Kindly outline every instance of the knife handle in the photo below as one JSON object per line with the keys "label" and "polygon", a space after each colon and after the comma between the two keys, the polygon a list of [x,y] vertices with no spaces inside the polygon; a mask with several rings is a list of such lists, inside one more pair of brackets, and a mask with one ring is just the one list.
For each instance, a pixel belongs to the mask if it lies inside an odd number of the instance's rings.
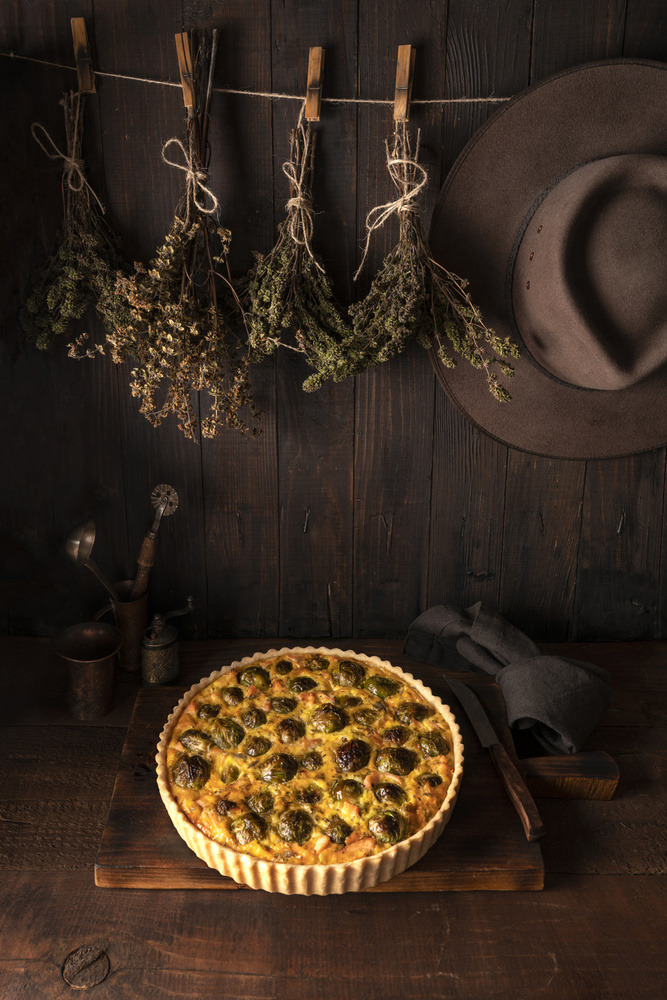
{"label": "knife handle", "polygon": [[534,801],[518,771],[502,744],[497,743],[489,746],[491,757],[498,773],[513,804],[521,820],[528,841],[533,841],[541,838],[544,834],[544,826]]}

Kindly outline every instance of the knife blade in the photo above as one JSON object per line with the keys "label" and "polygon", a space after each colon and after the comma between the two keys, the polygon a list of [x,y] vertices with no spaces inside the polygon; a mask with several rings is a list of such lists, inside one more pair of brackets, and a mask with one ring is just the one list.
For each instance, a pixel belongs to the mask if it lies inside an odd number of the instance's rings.
{"label": "knife blade", "polygon": [[469,687],[449,676],[445,676],[446,682],[459,701],[467,715],[483,747],[489,750],[493,763],[514,806],[521,820],[527,840],[532,841],[539,839],[544,835],[544,826],[534,801],[522,778],[498,737],[489,719],[485,709],[475,694]]}

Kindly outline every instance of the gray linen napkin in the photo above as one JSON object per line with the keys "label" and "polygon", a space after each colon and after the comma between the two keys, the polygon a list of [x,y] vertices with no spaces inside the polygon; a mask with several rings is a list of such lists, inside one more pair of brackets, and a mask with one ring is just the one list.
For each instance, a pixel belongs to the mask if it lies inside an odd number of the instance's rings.
{"label": "gray linen napkin", "polygon": [[519,729],[529,729],[542,746],[552,753],[572,753],[580,750],[608,707],[611,693],[608,671],[596,665],[559,656],[543,655],[530,639],[498,614],[479,603],[466,609],[438,606],[428,609],[410,625],[403,649],[405,654],[421,661],[459,671],[474,669],[491,673],[502,689],[510,725]]}

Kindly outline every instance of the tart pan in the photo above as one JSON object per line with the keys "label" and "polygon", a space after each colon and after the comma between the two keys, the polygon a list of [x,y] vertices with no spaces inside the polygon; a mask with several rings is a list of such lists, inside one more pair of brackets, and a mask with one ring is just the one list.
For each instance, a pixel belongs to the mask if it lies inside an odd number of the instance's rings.
{"label": "tart pan", "polygon": [[[286,894],[319,895],[336,894],[363,890],[390,879],[414,864],[426,853],[443,831],[451,816],[461,783],[463,764],[463,745],[458,726],[449,708],[415,677],[386,661],[349,650],[309,646],[274,649],[235,661],[193,685],[182,697],[170,715],[161,733],[156,755],[158,788],[164,804],[176,830],[191,850],[210,867],[241,884],[257,889]],[[424,827],[406,839],[375,855],[339,864],[294,864],[262,860],[236,851],[209,838],[181,812],[170,790],[166,760],[167,750],[173,730],[182,712],[198,693],[223,674],[258,661],[289,654],[319,653],[357,659],[365,664],[378,667],[397,675],[405,683],[416,689],[447,722],[452,733],[454,771],[446,796],[438,811]]]}

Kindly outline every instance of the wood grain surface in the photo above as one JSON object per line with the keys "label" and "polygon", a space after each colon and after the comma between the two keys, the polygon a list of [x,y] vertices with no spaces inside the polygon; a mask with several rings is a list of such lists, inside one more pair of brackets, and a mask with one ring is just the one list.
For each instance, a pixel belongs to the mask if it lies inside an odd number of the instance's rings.
{"label": "wood grain surface", "polygon": [[[658,1000],[667,977],[665,879],[667,872],[667,644],[663,642],[574,643],[545,645],[546,651],[602,664],[611,672],[614,698],[586,749],[609,752],[620,767],[619,787],[611,801],[538,800],[547,831],[541,845],[545,874],[544,891],[372,892],[333,897],[283,897],[261,892],[199,889],[101,889],[94,884],[94,867],[133,706],[141,690],[137,677],[120,677],[112,713],[98,724],[73,720],[66,710],[61,666],[48,640],[0,638],[0,684],[13,695],[0,700],[0,941],[0,996],[5,1000],[65,1000],[73,986],[89,985],[102,1000],[162,1000],[187,996],[197,1000],[264,998],[274,1000],[347,1000],[351,997],[476,1000],[541,1000],[545,995],[556,1000]],[[246,654],[286,644],[280,638],[182,643],[180,684],[182,688]],[[416,674],[447,701],[439,671],[401,655],[399,640],[343,640],[342,645],[385,657]],[[132,780],[139,798],[150,786],[153,753],[133,760]],[[492,838],[497,813],[486,810],[482,818],[485,842]],[[457,811],[464,803],[463,793],[443,838],[456,833]]]}
{"label": "wood grain surface", "polygon": [[[91,885],[89,873],[52,873],[48,879],[30,872],[5,874],[0,929],[3,935],[0,982],[10,1000],[28,996],[60,999],[72,994],[62,981],[60,969],[67,954],[86,943],[105,951],[110,960],[111,975],[94,990],[102,1000],[160,1000],[190,996],[202,1000],[268,1000],[347,999],[354,994],[378,1000],[397,995],[412,1000],[507,998],[569,1000],[582,994],[594,1000],[655,1000],[662,995],[667,967],[660,936],[664,929],[664,879],[627,876],[552,877],[549,893],[366,894],[344,897],[274,899],[270,894],[171,890],[101,890]],[[26,899],[32,899],[30,924],[26,920]],[[63,921],[63,903],[70,903]]]}
{"label": "wood grain surface", "polygon": [[[258,366],[253,381],[264,419],[264,436],[252,441],[226,430],[213,442],[187,443],[171,421],[154,430],[138,412],[126,369],[104,358],[76,363],[66,357],[65,339],[44,353],[26,343],[16,317],[29,291],[31,274],[49,252],[61,217],[60,166],[45,157],[30,135],[30,123],[39,120],[62,145],[61,94],[76,84],[69,17],[86,17],[98,87],[87,103],[84,151],[90,181],[102,198],[129,260],[148,261],[168,229],[182,177],[160,161],[161,145],[185,125],[173,36],[180,28],[219,28],[216,88],[303,95],[309,46],[326,47],[323,111],[317,130],[314,242],[344,304],[361,296],[397,232],[392,221],[375,237],[366,273],[354,284],[367,210],[389,197],[383,151],[391,105],[332,103],[332,98],[392,101],[397,45],[409,43],[417,48],[413,100],[463,99],[463,103],[412,106],[429,180],[421,205],[426,226],[440,185],[464,144],[500,105],[498,101],[557,71],[591,60],[621,56],[667,60],[667,17],[662,0],[468,0],[403,0],[381,5],[362,0],[312,5],[298,0],[145,0],[98,0],[73,6],[70,0],[5,0],[0,17],[0,71],[3,77],[3,126],[13,149],[0,166],[5,237],[0,248],[3,343],[0,365],[3,478],[0,537],[5,565],[0,580],[0,632],[45,636],[93,615],[106,598],[92,575],[64,560],[62,543],[74,524],[93,517],[98,529],[94,557],[112,579],[129,578],[151,515],[150,490],[164,481],[178,489],[182,507],[161,529],[157,562],[151,575],[150,611],[181,607],[192,592],[196,609],[177,624],[182,638],[282,635],[401,636],[417,613],[431,604],[487,601],[538,640],[654,638],[664,636],[667,565],[664,526],[665,450],[602,463],[560,462],[532,458],[498,444],[463,420],[434,379],[426,354],[416,347],[373,371],[309,395],[300,390],[307,367],[288,353]],[[300,101],[215,93],[211,134],[211,182],[220,199],[222,222],[231,227],[233,275],[243,276],[255,252],[271,249],[288,194],[282,168]],[[101,332],[90,314],[74,329]]]}

